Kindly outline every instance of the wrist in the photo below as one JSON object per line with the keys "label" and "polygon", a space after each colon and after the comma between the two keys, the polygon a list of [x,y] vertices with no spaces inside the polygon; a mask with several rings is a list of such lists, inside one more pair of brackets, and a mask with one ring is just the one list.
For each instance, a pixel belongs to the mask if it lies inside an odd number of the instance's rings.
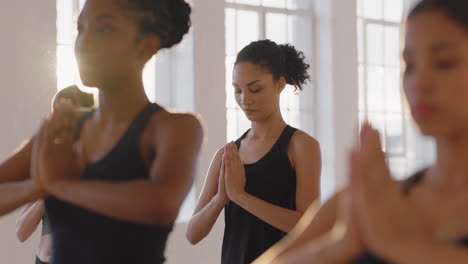
{"label": "wrist", "polygon": [[246,201],[248,198],[248,194],[244,191],[241,191],[234,193],[231,198],[232,201],[242,207],[246,202]]}
{"label": "wrist", "polygon": [[213,198],[213,203],[217,206],[215,207],[224,208],[226,206],[229,201],[229,199],[226,200],[222,198],[220,194],[218,192]]}
{"label": "wrist", "polygon": [[27,191],[26,191],[30,201],[35,201],[42,198],[46,196],[47,193],[45,189],[40,185],[36,183],[32,180],[31,179],[24,182],[24,185]]}
{"label": "wrist", "polygon": [[62,179],[60,180],[56,180],[52,182],[48,182],[48,183],[46,186],[46,190],[50,193],[56,195],[62,192],[73,180],[69,179]]}

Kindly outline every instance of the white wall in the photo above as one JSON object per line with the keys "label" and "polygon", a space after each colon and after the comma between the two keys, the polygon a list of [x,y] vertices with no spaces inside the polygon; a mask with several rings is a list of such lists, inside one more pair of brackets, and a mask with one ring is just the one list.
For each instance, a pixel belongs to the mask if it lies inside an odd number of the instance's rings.
{"label": "white wall", "polygon": [[[7,1],[3,0],[0,9],[0,81],[1,85],[0,106],[0,159],[4,159],[12,151],[25,139],[33,134],[41,119],[49,110],[51,97],[56,89],[55,64],[55,1],[37,1],[23,0]],[[15,227],[16,213],[5,217],[0,218],[0,263],[34,263],[35,248],[38,243],[37,235],[24,245],[17,243],[15,237]]]}

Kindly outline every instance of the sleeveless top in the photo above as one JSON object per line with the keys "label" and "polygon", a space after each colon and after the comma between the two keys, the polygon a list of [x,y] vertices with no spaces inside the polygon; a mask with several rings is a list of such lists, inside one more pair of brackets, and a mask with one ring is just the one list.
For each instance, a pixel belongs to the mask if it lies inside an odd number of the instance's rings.
{"label": "sleeveless top", "polygon": [[[381,259],[377,256],[370,252],[365,252],[359,257],[350,263],[355,264],[390,264],[390,263],[386,261]],[[409,178],[404,181],[403,180],[402,191],[403,195],[408,195],[409,192],[411,188],[422,180],[425,170],[421,170]],[[454,242],[457,244],[461,246],[468,247],[468,236],[466,236]]]}
{"label": "sleeveless top", "polygon": [[[296,129],[287,125],[269,152],[256,162],[251,164],[244,164],[246,179],[246,184],[245,188],[246,192],[269,203],[292,210],[296,210],[296,174],[290,163],[287,152],[289,143]],[[225,226],[222,250],[222,264],[239,264],[250,263],[265,251],[284,237],[286,233],[272,226],[250,213],[231,201],[225,206]],[[234,143],[240,148],[242,139],[247,135],[248,131]]]}
{"label": "sleeveless top", "polygon": [[[172,225],[166,226],[153,226],[130,222],[109,217],[62,200],[52,196],[46,200],[46,212],[49,218],[52,229],[52,240],[53,244],[51,260],[51,264],[126,264],[130,263],[147,264],[159,264],[165,262],[164,253],[167,238],[172,229]],[[152,115],[161,109],[157,104],[148,104],[136,117],[118,142],[109,153],[97,162],[88,163],[82,176],[82,181],[95,180],[118,183],[149,178],[149,171],[142,157],[140,150],[140,139],[146,126]],[[91,116],[93,112],[84,115],[78,124],[76,138],[80,137],[79,132],[85,120]]]}

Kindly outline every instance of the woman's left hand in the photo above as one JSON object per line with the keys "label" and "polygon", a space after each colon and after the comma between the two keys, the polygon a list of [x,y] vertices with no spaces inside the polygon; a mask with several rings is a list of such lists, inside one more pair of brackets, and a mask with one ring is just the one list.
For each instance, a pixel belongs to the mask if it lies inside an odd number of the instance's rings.
{"label": "woman's left hand", "polygon": [[407,199],[405,197],[402,192],[401,183],[393,180],[390,175],[390,171],[386,163],[384,154],[381,147],[379,133],[368,124],[366,124],[362,127],[361,134],[361,142],[360,146],[355,148],[352,154],[351,169],[352,173],[350,182],[352,206],[356,213],[358,224],[367,247],[380,256],[388,258],[397,252],[396,248],[407,242],[431,239],[431,225],[424,213]]}
{"label": "woman's left hand", "polygon": [[236,145],[232,142],[227,144],[225,148],[224,160],[223,161],[225,165],[225,171],[226,191],[228,196],[230,200],[236,202],[245,192],[246,179],[244,166],[240,158],[238,150]]}

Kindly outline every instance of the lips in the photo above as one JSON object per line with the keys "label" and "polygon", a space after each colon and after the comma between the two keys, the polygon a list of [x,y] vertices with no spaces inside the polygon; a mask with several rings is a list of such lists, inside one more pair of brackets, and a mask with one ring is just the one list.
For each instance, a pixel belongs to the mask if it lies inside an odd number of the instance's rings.
{"label": "lips", "polygon": [[247,114],[252,114],[256,111],[255,110],[247,109],[243,109],[243,111]]}

